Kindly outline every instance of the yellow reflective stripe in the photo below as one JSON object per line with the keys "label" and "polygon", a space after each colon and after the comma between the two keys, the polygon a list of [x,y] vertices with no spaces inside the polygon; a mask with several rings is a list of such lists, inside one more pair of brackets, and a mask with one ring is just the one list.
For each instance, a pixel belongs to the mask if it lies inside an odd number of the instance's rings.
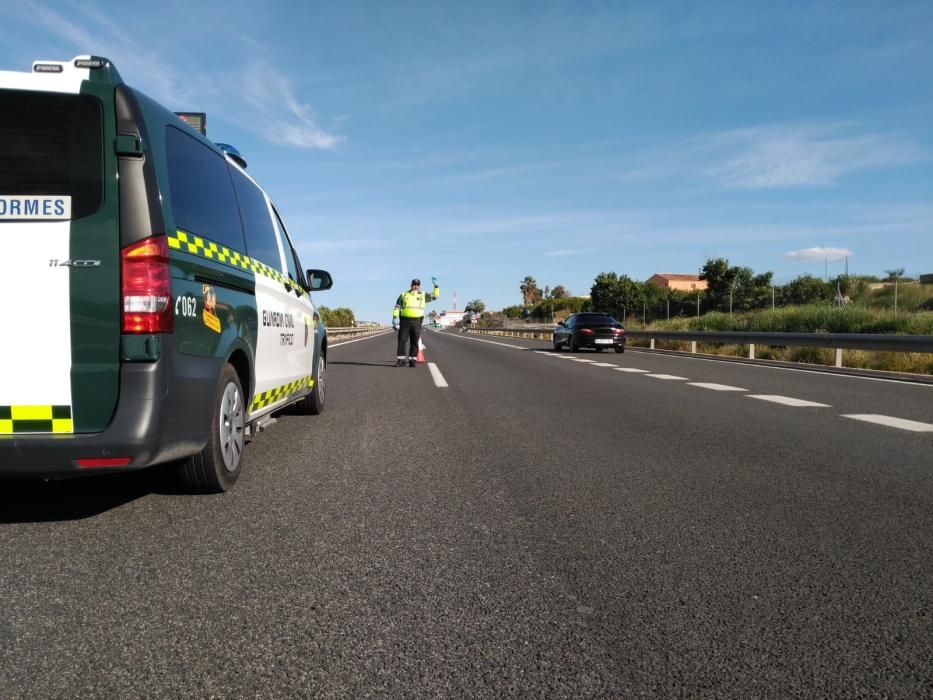
{"label": "yellow reflective stripe", "polygon": [[49,433],[73,433],[72,410],[70,406],[64,405],[0,405],[0,434]]}
{"label": "yellow reflective stripe", "polygon": [[52,405],[30,405],[24,406],[12,406],[12,420],[52,420]]}
{"label": "yellow reflective stripe", "polygon": [[298,292],[303,296],[308,292],[289,277],[263,263],[235,250],[230,249],[215,242],[200,237],[182,230],[176,230],[174,234],[168,234],[167,239],[168,245],[171,249],[218,261],[232,267],[251,271],[262,275],[281,283]]}
{"label": "yellow reflective stripe", "polygon": [[255,395],[252,400],[250,410],[251,413],[268,406],[278,401],[291,396],[300,392],[307,388],[313,387],[314,381],[312,376],[307,376],[294,381],[287,384]]}

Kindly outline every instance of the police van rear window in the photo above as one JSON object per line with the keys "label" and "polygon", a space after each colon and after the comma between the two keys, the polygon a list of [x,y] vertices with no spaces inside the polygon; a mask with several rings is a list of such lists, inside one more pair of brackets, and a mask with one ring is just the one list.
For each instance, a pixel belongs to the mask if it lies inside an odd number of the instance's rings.
{"label": "police van rear window", "polygon": [[0,219],[80,218],[96,212],[101,206],[103,195],[102,110],[100,101],[92,96],[0,89]]}

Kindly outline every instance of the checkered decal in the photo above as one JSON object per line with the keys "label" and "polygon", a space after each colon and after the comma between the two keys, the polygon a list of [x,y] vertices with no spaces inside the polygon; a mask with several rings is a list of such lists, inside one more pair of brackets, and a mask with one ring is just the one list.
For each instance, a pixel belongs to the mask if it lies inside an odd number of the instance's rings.
{"label": "checkered decal", "polygon": [[73,432],[72,410],[70,406],[64,405],[8,405],[0,407],[0,434],[48,433],[69,434]]}
{"label": "checkered decal", "polygon": [[174,235],[168,235],[167,240],[169,248],[220,262],[234,268],[250,270],[256,274],[260,274],[281,283],[298,292],[303,296],[308,293],[301,286],[278,271],[248,256],[214,242],[178,229]]}
{"label": "checkered decal", "polygon": [[250,409],[251,413],[268,406],[278,401],[296,394],[308,388],[313,387],[314,383],[313,377],[308,376],[279,387],[275,388],[256,395],[252,401]]}

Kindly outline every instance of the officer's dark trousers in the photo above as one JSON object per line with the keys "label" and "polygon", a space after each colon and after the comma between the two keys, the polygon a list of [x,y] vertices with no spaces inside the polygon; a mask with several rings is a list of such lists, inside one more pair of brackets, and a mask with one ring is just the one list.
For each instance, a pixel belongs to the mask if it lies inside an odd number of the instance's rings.
{"label": "officer's dark trousers", "polygon": [[[398,335],[398,350],[397,355],[398,359],[409,359],[414,360],[418,352],[418,345],[421,333],[422,322],[423,318],[413,318],[401,317]],[[406,345],[410,346],[406,354]]]}

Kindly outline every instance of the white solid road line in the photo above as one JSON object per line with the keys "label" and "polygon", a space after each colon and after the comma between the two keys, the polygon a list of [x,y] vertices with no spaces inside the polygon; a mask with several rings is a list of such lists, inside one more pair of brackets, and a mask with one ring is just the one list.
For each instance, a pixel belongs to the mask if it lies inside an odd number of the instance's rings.
{"label": "white solid road line", "polygon": [[[511,344],[471,337],[458,334],[448,334],[446,336],[478,342],[491,344],[512,349],[526,350],[530,349],[523,346],[519,346]],[[440,331],[432,331],[436,333]]]}
{"label": "white solid road line", "polygon": [[648,370],[641,369],[628,367],[615,367],[616,371],[631,373],[648,373]]}
{"label": "white solid road line", "polygon": [[730,392],[747,392],[748,390],[743,388],[720,384],[715,383],[694,382],[688,383],[688,385],[717,391]]}
{"label": "white solid road line", "polygon": [[448,385],[440,370],[438,368],[435,363],[429,361],[428,367],[434,381],[435,385],[439,388],[447,388]]}
{"label": "white solid road line", "polygon": [[795,398],[776,395],[748,395],[748,398],[752,398],[793,407],[829,407],[829,405]]}
{"label": "white solid road line", "polygon": [[573,360],[577,362],[588,363],[593,363],[596,361],[587,359],[579,358],[572,358]]}
{"label": "white solid road line", "polygon": [[933,424],[926,423],[881,415],[871,414],[843,414],[842,417],[909,431],[916,432],[933,432]]}
{"label": "white solid road line", "polygon": [[362,341],[377,337],[381,337],[390,333],[394,333],[394,331],[388,331],[383,333],[379,333],[351,340],[335,343],[328,346],[331,348],[338,347],[344,345]]}
{"label": "white solid road line", "polygon": [[649,373],[644,376],[665,380],[676,380],[687,381],[687,378],[679,376],[667,374],[661,374]]}
{"label": "white solid road line", "polygon": [[592,364],[595,367],[615,367],[615,365],[611,363],[596,362]]}

